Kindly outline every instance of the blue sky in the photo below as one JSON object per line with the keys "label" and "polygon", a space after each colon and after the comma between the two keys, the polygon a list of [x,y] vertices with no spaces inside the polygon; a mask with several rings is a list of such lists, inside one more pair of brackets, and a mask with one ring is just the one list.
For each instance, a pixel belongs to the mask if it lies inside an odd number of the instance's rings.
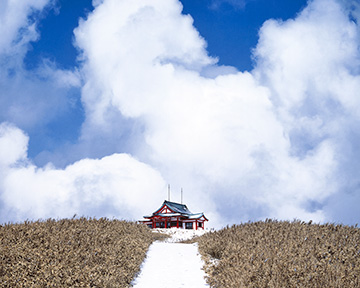
{"label": "blue sky", "polygon": [[[283,0],[277,1],[254,0],[247,3],[243,1],[196,1],[182,0],[183,14],[190,14],[194,20],[194,25],[207,42],[210,55],[218,57],[221,64],[234,66],[241,70],[252,70],[251,50],[256,46],[258,38],[258,31],[264,22],[270,18],[286,20],[295,16],[306,4],[306,0],[287,1]],[[76,2],[63,0],[58,0],[55,9],[46,11],[38,27],[41,37],[38,41],[32,43],[32,50],[28,52],[25,64],[34,67],[43,57],[53,59],[62,67],[71,68],[76,64],[77,51],[73,45],[73,31],[77,26],[80,17],[84,18],[93,10],[92,1],[86,0]]]}
{"label": "blue sky", "polygon": [[76,215],[137,219],[157,208],[167,195],[167,183],[171,183],[173,200],[180,201],[180,188],[184,188],[186,202],[195,212],[204,211],[215,227],[244,221],[268,218],[313,220],[319,222],[358,223],[360,215],[356,207],[360,200],[357,147],[360,142],[358,127],[360,115],[358,93],[360,86],[359,3],[349,0],[277,1],[254,0],[170,1],[146,0],[63,1],[33,0],[25,4],[21,1],[4,1],[0,6],[0,31],[3,36],[0,44],[0,222]]}

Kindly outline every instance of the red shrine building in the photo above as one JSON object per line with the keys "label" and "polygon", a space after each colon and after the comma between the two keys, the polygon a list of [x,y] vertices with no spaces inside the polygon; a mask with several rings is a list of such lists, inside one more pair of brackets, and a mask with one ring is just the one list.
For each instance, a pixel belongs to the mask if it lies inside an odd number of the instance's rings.
{"label": "red shrine building", "polygon": [[193,229],[197,230],[200,229],[204,229],[204,222],[208,220],[203,213],[195,213],[190,212],[186,205],[168,201],[165,200],[160,208],[154,212],[151,216],[144,216],[145,220],[141,220],[140,222],[147,225],[150,228],[176,228]]}

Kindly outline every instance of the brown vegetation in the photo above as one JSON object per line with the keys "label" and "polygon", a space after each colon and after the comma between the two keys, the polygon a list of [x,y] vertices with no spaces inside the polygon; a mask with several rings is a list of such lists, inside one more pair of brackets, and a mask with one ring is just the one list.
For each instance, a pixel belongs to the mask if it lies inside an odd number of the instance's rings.
{"label": "brown vegetation", "polygon": [[200,251],[206,260],[206,271],[208,275],[208,283],[213,287],[360,287],[360,232],[358,228],[332,224],[318,225],[297,221],[291,222],[281,222],[269,220],[263,222],[249,223],[225,228],[219,231],[206,234],[197,239]]}
{"label": "brown vegetation", "polygon": [[151,232],[147,227],[130,222],[104,219],[91,219],[81,218],[56,221],[52,220],[14,224],[0,225],[0,287],[7,287],[128,287],[134,277],[139,270],[150,244],[155,240],[156,234]]}

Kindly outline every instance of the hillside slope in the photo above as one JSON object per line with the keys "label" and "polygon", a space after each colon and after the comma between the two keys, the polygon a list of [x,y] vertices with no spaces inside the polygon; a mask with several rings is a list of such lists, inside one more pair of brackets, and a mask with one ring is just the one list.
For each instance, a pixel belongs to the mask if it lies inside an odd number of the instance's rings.
{"label": "hillside slope", "polygon": [[360,287],[360,232],[358,228],[332,224],[318,225],[298,221],[290,222],[281,222],[268,220],[263,222],[248,223],[230,227],[214,232],[208,233],[197,239],[200,251],[206,260],[207,264],[208,281],[212,287]]}
{"label": "hillside slope", "polygon": [[121,287],[128,287],[135,275],[139,270],[150,244],[159,236],[144,226],[130,222],[104,219],[91,219],[82,218],[56,221],[52,220],[33,222],[27,222],[20,224],[8,224],[0,226],[0,287]]}

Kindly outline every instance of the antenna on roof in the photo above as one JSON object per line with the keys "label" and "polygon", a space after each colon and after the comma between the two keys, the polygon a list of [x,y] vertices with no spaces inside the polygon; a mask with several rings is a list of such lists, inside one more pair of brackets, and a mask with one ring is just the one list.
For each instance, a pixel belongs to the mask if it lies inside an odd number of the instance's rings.
{"label": "antenna on roof", "polygon": [[181,204],[183,204],[183,188],[181,188]]}
{"label": "antenna on roof", "polygon": [[168,201],[170,201],[170,184],[168,184]]}

